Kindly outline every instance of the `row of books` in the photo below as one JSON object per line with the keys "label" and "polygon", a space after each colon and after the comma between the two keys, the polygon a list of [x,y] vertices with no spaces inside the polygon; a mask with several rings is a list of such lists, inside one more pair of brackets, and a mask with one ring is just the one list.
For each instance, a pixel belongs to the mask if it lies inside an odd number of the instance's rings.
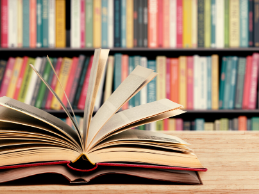
{"label": "row of books", "polygon": [[65,19],[66,15],[65,0],[1,0],[1,26],[1,47],[5,48],[10,47],[29,47],[33,48],[38,47],[66,47],[66,23]]}

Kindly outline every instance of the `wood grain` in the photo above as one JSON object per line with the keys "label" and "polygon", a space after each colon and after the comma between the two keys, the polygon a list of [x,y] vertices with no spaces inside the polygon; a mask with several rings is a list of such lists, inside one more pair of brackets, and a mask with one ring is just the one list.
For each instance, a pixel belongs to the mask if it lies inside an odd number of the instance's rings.
{"label": "wood grain", "polygon": [[179,137],[191,144],[190,146],[194,151],[202,163],[209,171],[200,173],[201,178],[204,184],[199,186],[185,185],[153,185],[125,184],[107,184],[85,185],[72,186],[56,185],[44,185],[8,186],[1,186],[0,193],[10,193],[14,194],[19,193],[35,193],[39,194],[52,193],[65,193],[69,194],[92,193],[108,194],[131,193],[137,194],[138,193],[175,193],[179,194],[186,193],[201,193],[205,194],[216,193],[259,193],[259,132],[228,132],[230,131],[223,132],[220,131],[216,132],[165,132],[168,134],[174,135]]}

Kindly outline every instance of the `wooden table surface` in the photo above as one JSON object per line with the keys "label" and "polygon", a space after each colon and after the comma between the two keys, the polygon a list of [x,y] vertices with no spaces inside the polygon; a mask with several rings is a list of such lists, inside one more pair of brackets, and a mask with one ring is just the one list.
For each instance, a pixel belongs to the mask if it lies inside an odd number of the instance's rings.
{"label": "wooden table surface", "polygon": [[125,193],[175,193],[179,194],[184,193],[202,193],[206,194],[213,193],[259,193],[259,132],[235,132],[231,131],[221,132],[168,132],[168,134],[175,135],[190,143],[192,148],[204,166],[209,171],[200,173],[203,185],[194,186],[192,185],[164,185],[158,184],[154,185],[144,184],[146,185],[132,184],[106,184],[84,185],[69,186],[65,185],[34,185],[18,186],[2,185],[0,188],[0,193],[31,193],[35,194],[50,193],[65,193],[69,194],[86,193],[114,194]]}

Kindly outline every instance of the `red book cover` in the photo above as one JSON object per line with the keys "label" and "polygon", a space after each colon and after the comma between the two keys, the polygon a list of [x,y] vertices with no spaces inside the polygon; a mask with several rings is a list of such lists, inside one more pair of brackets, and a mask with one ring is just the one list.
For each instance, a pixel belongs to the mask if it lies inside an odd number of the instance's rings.
{"label": "red book cover", "polygon": [[175,122],[176,124],[176,131],[183,131],[183,120],[179,118],[176,118]]}
{"label": "red book cover", "polygon": [[172,58],[171,60],[170,77],[171,88],[170,97],[171,100],[176,103],[179,103],[179,73],[178,75],[179,69],[178,58]]}
{"label": "red book cover", "polygon": [[183,36],[182,38],[183,32],[183,11],[182,0],[177,0],[177,5],[176,22],[177,22],[176,25],[176,39],[177,37],[176,45],[178,48],[182,48],[182,44],[183,40],[182,42]]}
{"label": "red book cover", "polygon": [[239,116],[238,119],[238,131],[247,131],[247,117],[245,116]]}
{"label": "red book cover", "polygon": [[37,33],[36,16],[36,0],[30,0],[30,17],[29,15],[30,19],[30,46],[31,48],[35,48],[36,46]]}
{"label": "red book cover", "polygon": [[163,0],[159,0],[158,3],[158,13],[157,17],[158,15],[157,24],[157,30],[158,28],[157,35],[158,47],[163,47]]}
{"label": "red book cover", "polygon": [[8,60],[8,61],[5,72],[3,79],[2,85],[1,86],[0,97],[5,96],[7,92],[8,88],[11,78],[13,70],[13,69],[15,62],[15,58],[11,57]]}
{"label": "red book cover", "polygon": [[193,58],[192,56],[188,56],[187,59],[187,109],[193,109],[194,105],[194,96],[193,98],[194,92],[193,93],[194,86],[194,75],[193,77],[194,73],[193,62]]}
{"label": "red book cover", "polygon": [[149,0],[148,3],[148,47],[151,48],[156,48],[157,46],[157,26],[158,8],[158,0]]}
{"label": "red book cover", "polygon": [[1,47],[6,48],[8,47],[8,0],[2,0],[1,3]]}
{"label": "red book cover", "polygon": [[251,83],[249,88],[250,90],[249,94],[249,98],[248,102],[249,100],[248,107],[250,109],[255,109],[256,107],[257,88],[258,76],[258,65],[259,55],[258,53],[254,53],[252,57],[252,66],[250,80],[251,78]]}
{"label": "red book cover", "polygon": [[77,107],[78,105],[78,109],[83,110],[84,110],[86,97],[87,93],[88,87],[90,76],[93,60],[93,56],[91,56],[88,67],[84,81],[82,90],[80,96],[79,101]]}
{"label": "red book cover", "polygon": [[[128,60],[128,55],[122,55],[122,63],[121,72],[122,70],[121,75],[121,83],[127,78],[129,73],[128,72],[129,67],[128,66],[128,62],[129,58]],[[127,102],[122,106],[122,110],[124,110],[128,109],[128,102]]]}
{"label": "red book cover", "polygon": [[80,12],[80,44],[81,48],[84,48],[85,46],[85,0],[81,0],[80,5],[81,3]]}
{"label": "red book cover", "polygon": [[[68,79],[67,84],[65,90],[65,92],[67,96],[68,97],[70,93],[74,78],[75,78],[77,66],[78,66],[78,57],[73,57],[72,62],[72,64]],[[65,106],[66,108],[68,103],[68,102],[64,94],[63,97],[62,101]]]}
{"label": "red book cover", "polygon": [[251,82],[251,78],[252,64],[252,56],[248,56],[247,59],[246,64],[246,68],[244,84],[243,102],[242,109],[248,109],[249,103],[249,99]]}
{"label": "red book cover", "polygon": [[24,57],[23,58],[23,62],[20,73],[18,77],[16,86],[14,95],[14,99],[18,100],[18,98],[19,94],[23,79],[26,67],[28,61],[28,57],[26,56]]}
{"label": "red book cover", "polygon": [[[45,109],[49,109],[51,108],[51,104],[53,96],[53,95],[49,90],[46,103],[45,108]],[[56,67],[55,70],[58,77],[59,75],[59,73],[61,68],[62,62],[62,58],[60,58],[62,57],[58,58]],[[54,90],[58,81],[56,75],[55,77],[55,73],[53,76],[54,76],[51,83],[50,87]]]}
{"label": "red book cover", "polygon": [[169,8],[170,7],[169,4],[170,3],[169,0],[163,0],[163,47],[164,47],[168,48],[169,46],[170,40],[169,36],[170,38],[169,31],[170,33],[169,26],[169,15],[170,17]]}

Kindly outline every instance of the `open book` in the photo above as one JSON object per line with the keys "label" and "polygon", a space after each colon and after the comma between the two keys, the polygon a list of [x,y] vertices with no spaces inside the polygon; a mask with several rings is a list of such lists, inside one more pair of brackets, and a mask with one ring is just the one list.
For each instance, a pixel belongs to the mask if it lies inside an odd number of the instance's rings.
{"label": "open book", "polygon": [[[174,136],[148,131],[143,131],[132,129],[137,126],[174,116],[184,113],[182,106],[167,99],[161,100],[118,112],[124,103],[130,99],[151,81],[157,75],[153,70],[138,66],[121,84],[116,90],[104,103],[92,118],[96,97],[105,68],[109,49],[95,49],[94,57],[85,104],[83,129],[79,129],[78,124],[52,89],[31,64],[33,69],[57,99],[72,122],[75,130],[56,117],[42,110],[7,97],[0,97],[0,182],[5,182],[42,173],[60,173],[72,182],[87,182],[98,176],[111,173],[125,174],[152,179],[193,184],[202,184],[197,171],[206,171],[192,150],[187,147],[188,143]],[[73,110],[70,105],[73,114]]]}

